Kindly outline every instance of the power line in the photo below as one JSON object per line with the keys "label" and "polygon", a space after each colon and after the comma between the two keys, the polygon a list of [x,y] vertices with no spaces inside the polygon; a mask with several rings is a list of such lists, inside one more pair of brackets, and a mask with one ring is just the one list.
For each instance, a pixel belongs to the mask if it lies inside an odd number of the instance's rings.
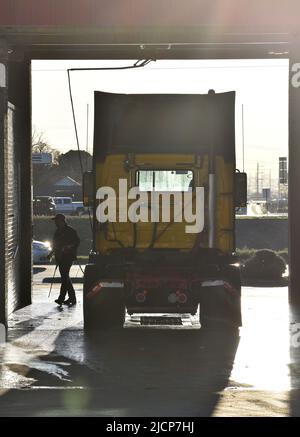
{"label": "power line", "polygon": [[[85,68],[73,68],[65,70],[67,73],[69,93],[70,100],[73,120],[75,134],[79,160],[82,177],[84,173],[81,152],[79,139],[75,112],[73,96],[71,83],[71,79],[70,72],[79,71],[85,71],[108,70],[122,70],[135,69],[144,67],[150,63],[153,59],[143,60],[144,61],[138,60],[134,64],[129,66],[109,67]],[[88,207],[90,226],[91,226],[91,230],[93,233],[93,227],[90,210]]]}

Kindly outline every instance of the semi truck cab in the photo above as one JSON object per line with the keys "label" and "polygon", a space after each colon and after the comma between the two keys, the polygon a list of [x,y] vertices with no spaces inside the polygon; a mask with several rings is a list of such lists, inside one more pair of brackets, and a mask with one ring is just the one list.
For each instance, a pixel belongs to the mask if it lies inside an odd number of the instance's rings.
{"label": "semi truck cab", "polygon": [[[84,325],[86,330],[123,326],[126,310],[129,314],[148,313],[196,314],[200,306],[200,323],[202,327],[225,325],[236,327],[241,326],[241,285],[239,264],[235,251],[235,209],[246,205],[247,180],[245,174],[236,170],[235,153],[235,92],[217,94],[212,90],[206,95],[138,94],[129,95],[95,92],[93,171],[84,175],[84,205],[93,211],[93,248],[84,276]],[[116,283],[122,286],[108,286]]]}

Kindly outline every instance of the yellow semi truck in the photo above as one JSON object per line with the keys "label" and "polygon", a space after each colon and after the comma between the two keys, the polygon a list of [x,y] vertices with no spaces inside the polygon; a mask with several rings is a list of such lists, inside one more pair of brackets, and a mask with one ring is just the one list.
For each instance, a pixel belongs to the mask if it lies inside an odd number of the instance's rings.
{"label": "yellow semi truck", "polygon": [[84,322],[85,330],[123,326],[126,309],[129,314],[146,313],[196,314],[199,308],[201,326],[219,326],[228,325],[236,327],[241,326],[241,284],[238,260],[235,254],[235,212],[237,207],[245,206],[247,187],[246,174],[236,171],[235,148],[235,92],[216,93],[212,90],[204,95],[166,94],[118,94],[95,92],[93,171],[84,175],[84,204],[93,210],[93,249],[84,276]]}

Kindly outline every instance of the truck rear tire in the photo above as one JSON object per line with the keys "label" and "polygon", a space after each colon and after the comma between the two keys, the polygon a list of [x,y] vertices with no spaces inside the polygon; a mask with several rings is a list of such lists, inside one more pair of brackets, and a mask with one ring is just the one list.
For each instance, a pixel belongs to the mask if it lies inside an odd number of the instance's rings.
{"label": "truck rear tire", "polygon": [[84,306],[84,330],[86,331],[116,328],[122,328],[125,321],[125,314],[124,291],[122,288],[104,288],[96,287],[93,292],[93,288],[100,283],[103,272],[95,265],[87,265],[85,270],[84,281]]}

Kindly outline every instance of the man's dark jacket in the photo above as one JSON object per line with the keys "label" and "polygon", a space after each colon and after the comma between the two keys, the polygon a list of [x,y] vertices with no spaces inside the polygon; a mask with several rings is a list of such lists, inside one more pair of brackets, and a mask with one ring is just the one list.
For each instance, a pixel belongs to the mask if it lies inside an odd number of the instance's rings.
{"label": "man's dark jacket", "polygon": [[66,225],[62,228],[58,228],[55,232],[53,239],[53,249],[55,257],[57,263],[67,262],[71,262],[75,260],[77,256],[77,249],[80,243],[80,240],[76,232],[70,225]]}

